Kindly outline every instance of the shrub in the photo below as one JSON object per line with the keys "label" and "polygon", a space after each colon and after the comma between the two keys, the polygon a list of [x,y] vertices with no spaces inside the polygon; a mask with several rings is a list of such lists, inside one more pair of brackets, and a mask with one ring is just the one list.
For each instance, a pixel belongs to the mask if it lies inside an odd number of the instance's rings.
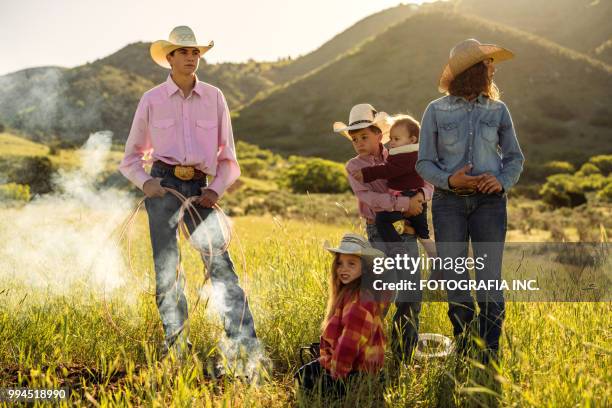
{"label": "shrub", "polygon": [[14,183],[10,183],[6,184],[0,185],[0,199],[4,201],[4,200],[17,201],[30,201],[31,197],[30,192],[30,186],[26,185]]}
{"label": "shrub", "polygon": [[546,176],[557,174],[570,174],[575,172],[575,168],[574,165],[566,161],[550,161],[544,165],[545,172],[547,173]]}
{"label": "shrub", "polygon": [[266,179],[270,177],[269,164],[264,160],[256,158],[249,158],[245,159],[239,159],[239,163],[241,170],[241,174],[245,176],[260,179]]}
{"label": "shrub", "polygon": [[30,186],[30,191],[34,194],[44,194],[52,191],[52,183],[51,179],[55,169],[49,158],[44,156],[36,156],[23,158],[17,166],[12,169],[8,177],[10,181],[19,184],[26,184]]}
{"label": "shrub", "polygon": [[562,207],[574,207],[586,203],[586,197],[583,190],[579,185],[576,178],[572,175],[564,174],[557,174],[548,177],[546,182],[540,190],[540,194],[544,202],[555,208]]}
{"label": "shrub", "polygon": [[284,166],[284,160],[278,155],[268,150],[262,149],[255,145],[247,143],[243,141],[238,141],[236,145],[237,156],[241,169],[241,173],[245,176],[260,179],[273,179],[276,175],[278,168]]}
{"label": "shrub", "polygon": [[578,185],[583,191],[597,191],[603,189],[606,185],[610,183],[610,179],[605,177],[599,173],[592,174],[588,176],[582,176],[576,173],[575,178]]}
{"label": "shrub", "polygon": [[580,169],[576,174],[576,175],[581,176],[587,176],[597,174],[601,174],[601,172],[599,168],[592,163],[588,162],[582,165]]}
{"label": "shrub", "polygon": [[341,193],[347,191],[349,186],[343,164],[318,158],[306,158],[300,159],[290,158],[291,164],[283,173],[279,182],[289,188],[295,193]]}
{"label": "shrub", "polygon": [[598,192],[596,196],[599,200],[609,203],[612,203],[612,183],[608,183],[605,187]]}
{"label": "shrub", "polygon": [[599,155],[590,158],[589,162],[598,168],[602,174],[607,175],[612,173],[612,155]]}

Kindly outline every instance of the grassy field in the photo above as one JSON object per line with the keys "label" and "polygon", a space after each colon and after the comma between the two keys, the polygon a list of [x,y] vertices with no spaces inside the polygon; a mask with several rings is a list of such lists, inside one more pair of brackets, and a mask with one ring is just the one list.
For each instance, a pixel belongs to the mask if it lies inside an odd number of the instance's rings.
{"label": "grassy field", "polygon": [[[154,300],[153,265],[145,213],[136,217],[129,255],[125,240],[116,247],[117,230],[135,203],[128,192],[100,187],[92,180],[82,177],[80,152],[62,149],[51,155],[46,147],[6,133],[0,135],[0,149],[6,161],[31,156],[46,156],[64,172],[58,183],[66,188],[26,203],[3,204],[0,213],[0,331],[0,386],[69,387],[73,393],[63,406],[305,406],[606,406],[612,399],[610,366],[612,355],[611,303],[509,303],[502,344],[503,355],[500,367],[484,368],[474,361],[434,361],[399,367],[387,361],[384,386],[368,384],[353,390],[346,402],[307,397],[298,393],[291,377],[299,365],[299,347],[317,341],[326,299],[330,255],[320,247],[324,239],[336,243],[346,231],[364,232],[355,222],[354,199],[351,195],[295,195],[280,197],[278,186],[245,176],[221,204],[227,209],[267,197],[277,201],[279,216],[264,214],[273,207],[261,206],[262,214],[233,217],[234,236],[230,248],[242,285],[248,293],[265,358],[271,362],[271,369],[261,373],[257,384],[238,379],[212,380],[210,370],[226,346],[209,285],[203,286],[204,274],[198,254],[183,241],[182,248],[190,310],[191,338],[196,354],[183,364],[161,359],[162,331]],[[518,197],[510,201],[508,240],[516,242],[562,240],[598,240],[600,230],[611,232],[609,207],[590,206],[578,209],[545,210],[538,201]],[[421,316],[421,331],[451,335],[445,303],[425,302]],[[122,153],[110,150],[100,170],[115,170]],[[505,259],[505,276],[514,270],[518,258],[509,252]],[[310,220],[316,212],[320,222]]]}
{"label": "grassy field", "polygon": [[[236,380],[211,380],[206,369],[218,354],[222,330],[212,306],[204,298],[195,306],[204,275],[197,254],[183,242],[183,262],[187,276],[190,311],[191,339],[197,354],[182,364],[159,358],[162,338],[161,327],[152,294],[152,263],[145,215],[141,214],[135,224],[132,249],[133,273],[125,265],[119,269],[122,282],[111,291],[105,291],[85,274],[71,281],[65,280],[61,288],[30,282],[25,278],[34,272],[28,264],[13,265],[14,276],[0,275],[0,386],[54,387],[67,386],[73,390],[69,401],[62,405],[103,406],[300,406],[494,406],[605,406],[611,404],[612,310],[610,303],[509,303],[502,344],[503,355],[500,367],[485,368],[472,361],[457,362],[452,359],[398,367],[388,364],[385,369],[386,384],[369,389],[355,389],[344,403],[317,398],[309,399],[296,391],[291,375],[299,365],[298,347],[317,340],[326,297],[326,278],[331,257],[320,247],[324,239],[336,241],[352,226],[335,226],[267,217],[238,217],[233,220],[235,234],[230,249],[244,288],[248,293],[260,338],[273,367],[257,384]],[[427,303],[423,306],[421,332],[451,333],[444,303]],[[22,233],[13,231],[11,221],[19,217],[19,209],[2,209],[0,215],[0,234],[3,238]],[[75,214],[76,227],[85,229],[109,219],[102,214]],[[46,271],[49,280],[70,275],[75,263],[67,262]],[[107,262],[101,257],[93,256],[94,262]],[[38,262],[33,268],[46,268]],[[83,216],[89,223],[78,222]]]}

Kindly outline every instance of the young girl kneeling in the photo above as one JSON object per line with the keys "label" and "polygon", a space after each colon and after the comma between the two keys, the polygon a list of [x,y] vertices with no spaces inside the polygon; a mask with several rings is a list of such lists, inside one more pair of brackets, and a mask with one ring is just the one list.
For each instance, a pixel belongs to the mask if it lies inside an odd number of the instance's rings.
{"label": "young girl kneeling", "polygon": [[325,318],[322,325],[322,334],[320,338],[320,357],[312,362],[301,367],[296,374],[296,378],[302,387],[309,390],[316,388],[320,382],[323,392],[335,392],[343,395],[346,380],[359,373],[380,374],[384,361],[385,336],[382,320],[388,306],[388,293],[374,292],[368,282],[373,279],[372,265],[374,257],[384,257],[384,253],[372,247],[366,239],[356,234],[345,234],[338,248],[332,248],[327,241],[323,247],[334,255],[331,271],[329,290],[330,294]]}

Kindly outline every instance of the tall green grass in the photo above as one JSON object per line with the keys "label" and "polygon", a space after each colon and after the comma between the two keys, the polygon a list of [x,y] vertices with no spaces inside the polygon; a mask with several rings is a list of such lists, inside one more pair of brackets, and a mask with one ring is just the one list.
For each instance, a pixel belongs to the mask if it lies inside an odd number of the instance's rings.
{"label": "tall green grass", "polygon": [[[0,386],[51,387],[69,386],[72,391],[70,400],[62,402],[62,406],[203,406],[207,407],[361,406],[427,407],[446,406],[605,406],[611,404],[612,310],[611,303],[508,303],[500,366],[484,367],[474,361],[429,361],[405,366],[392,364],[390,357],[386,366],[384,384],[365,382],[351,389],[347,401],[336,401],[319,396],[308,396],[298,393],[291,377],[299,365],[298,348],[317,340],[327,293],[327,275],[331,258],[321,247],[323,240],[338,241],[344,232],[359,229],[348,224],[344,227],[260,217],[242,217],[234,219],[235,236],[230,248],[242,285],[248,293],[258,333],[274,368],[256,385],[240,379],[211,380],[207,370],[219,354],[218,345],[223,331],[216,314],[204,297],[194,309],[203,277],[199,256],[184,243],[182,248],[190,307],[190,333],[196,354],[181,364],[172,359],[160,360],[162,336],[161,326],[153,297],[145,292],[153,290],[152,262],[146,219],[143,214],[136,222],[132,250],[134,272],[125,269],[127,285],[103,296],[100,289],[76,285],[62,293],[26,286],[17,281],[0,281]],[[421,331],[451,334],[445,303],[425,303],[421,314]],[[10,228],[10,219],[1,217],[0,228]],[[28,265],[23,265],[23,274],[27,274]]]}

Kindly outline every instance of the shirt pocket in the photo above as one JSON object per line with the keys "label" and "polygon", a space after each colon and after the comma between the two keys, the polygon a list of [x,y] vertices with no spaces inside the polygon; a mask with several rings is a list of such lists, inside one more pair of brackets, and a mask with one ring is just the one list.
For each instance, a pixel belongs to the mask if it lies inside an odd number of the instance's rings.
{"label": "shirt pocket", "polygon": [[480,134],[482,138],[489,143],[493,144],[497,144],[499,140],[498,132],[500,121],[493,119],[480,119]]}
{"label": "shirt pocket", "polygon": [[174,139],[175,133],[175,121],[172,117],[167,119],[157,119],[152,121],[151,126],[151,135],[154,149],[158,150],[161,148],[166,147],[170,145]]}
{"label": "shirt pocket", "polygon": [[196,135],[199,141],[211,143],[209,142],[213,141],[217,142],[217,131],[218,125],[216,120],[196,120]]}
{"label": "shirt pocket", "polygon": [[444,145],[449,146],[456,144],[459,138],[459,131],[457,122],[446,122],[448,123],[441,124],[439,128],[439,138]]}

